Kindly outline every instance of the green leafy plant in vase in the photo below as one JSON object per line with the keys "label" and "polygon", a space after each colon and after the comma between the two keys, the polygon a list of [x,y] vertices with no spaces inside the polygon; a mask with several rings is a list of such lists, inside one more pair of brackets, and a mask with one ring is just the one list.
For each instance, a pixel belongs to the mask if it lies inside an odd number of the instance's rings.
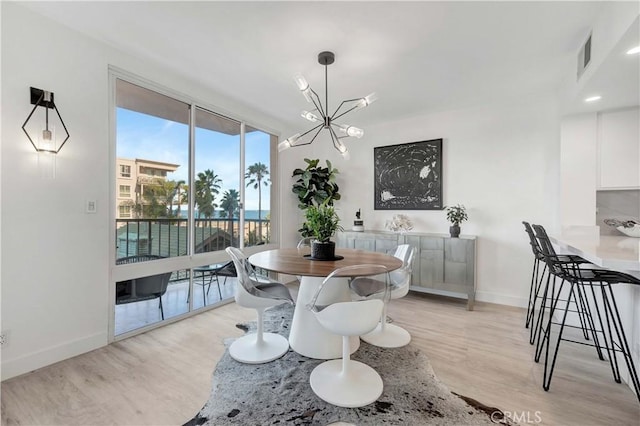
{"label": "green leafy plant in vase", "polygon": [[334,207],[325,202],[317,206],[313,205],[308,206],[305,211],[306,227],[310,234],[314,239],[311,245],[311,257],[315,259],[335,259],[335,243],[329,239],[334,236],[335,232],[342,229],[339,223],[340,219],[336,212]]}
{"label": "green leafy plant in vase", "polygon": [[[298,207],[304,211],[310,206],[318,206],[325,203],[331,207],[335,201],[340,200],[339,187],[336,182],[336,176],[339,172],[337,168],[334,168],[329,160],[326,160],[326,167],[321,167],[319,159],[312,159],[304,158],[306,165],[305,169],[297,168],[293,172],[292,177],[297,179],[292,187],[292,192],[298,197]],[[305,222],[299,231],[303,237],[311,237],[312,235]]]}
{"label": "green leafy plant in vase", "polygon": [[458,205],[447,207],[446,210],[447,219],[452,225],[450,228],[450,234],[452,238],[457,238],[460,234],[460,224],[468,219],[465,206],[460,204],[456,204]]}

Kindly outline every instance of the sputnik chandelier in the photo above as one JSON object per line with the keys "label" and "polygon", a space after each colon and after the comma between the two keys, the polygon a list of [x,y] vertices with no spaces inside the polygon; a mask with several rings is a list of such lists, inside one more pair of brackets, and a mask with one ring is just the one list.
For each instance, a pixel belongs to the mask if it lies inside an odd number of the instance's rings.
{"label": "sputnik chandelier", "polygon": [[[304,77],[299,74],[294,77],[298,87],[308,102],[313,104],[315,109],[311,111],[302,111],[302,116],[313,123],[319,123],[308,131],[296,134],[279,143],[278,150],[282,151],[291,147],[311,144],[323,129],[328,130],[334,146],[344,157],[348,157],[348,151],[341,139],[349,137],[362,138],[364,131],[359,128],[345,124],[339,124],[334,121],[353,111],[366,107],[377,99],[376,93],[372,93],[365,97],[342,101],[333,114],[329,115],[328,91],[327,67],[335,61],[334,52],[325,51],[318,54],[318,62],[325,67],[325,101],[324,106],[318,95],[310,86]],[[308,142],[304,142],[303,137],[316,131]],[[338,136],[336,130],[343,135]]]}

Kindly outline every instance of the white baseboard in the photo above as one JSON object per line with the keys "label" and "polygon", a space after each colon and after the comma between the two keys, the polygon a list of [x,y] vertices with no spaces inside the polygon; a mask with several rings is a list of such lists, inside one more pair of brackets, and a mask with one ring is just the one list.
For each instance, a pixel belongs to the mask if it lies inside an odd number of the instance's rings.
{"label": "white baseboard", "polygon": [[99,333],[54,346],[13,359],[7,360],[3,358],[1,365],[1,380],[3,381],[55,363],[99,348],[107,345],[108,341],[108,337],[106,332]]}
{"label": "white baseboard", "polygon": [[528,303],[528,299],[520,297],[513,296],[490,292],[480,291],[476,291],[476,301],[479,301],[504,305],[526,308]]}

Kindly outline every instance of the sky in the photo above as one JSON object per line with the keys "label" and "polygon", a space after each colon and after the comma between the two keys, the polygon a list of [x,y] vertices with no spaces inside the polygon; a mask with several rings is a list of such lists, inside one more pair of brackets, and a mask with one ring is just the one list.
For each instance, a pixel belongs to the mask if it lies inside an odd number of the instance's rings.
{"label": "sky", "polygon": [[[117,157],[133,159],[137,158],[181,165],[176,171],[167,175],[168,180],[183,180],[188,183],[189,130],[188,125],[117,107]],[[240,183],[240,135],[229,135],[196,127],[195,144],[195,175],[207,169],[212,169],[222,181],[220,193],[215,199],[218,205],[225,190],[234,189],[239,191]],[[266,164],[270,173],[270,134],[259,131],[245,134],[246,148],[244,174],[248,166],[258,162]],[[258,210],[258,191],[251,186],[245,189],[245,210]],[[270,201],[269,186],[262,186],[262,211],[269,210]]]}

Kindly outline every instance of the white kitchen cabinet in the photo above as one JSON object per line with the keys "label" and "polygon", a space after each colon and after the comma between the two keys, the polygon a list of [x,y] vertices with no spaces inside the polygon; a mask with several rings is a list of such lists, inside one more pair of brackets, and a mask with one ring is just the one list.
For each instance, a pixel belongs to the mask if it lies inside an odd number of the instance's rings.
{"label": "white kitchen cabinet", "polygon": [[598,189],[640,189],[640,108],[632,108],[598,114],[598,168],[599,182]]}

